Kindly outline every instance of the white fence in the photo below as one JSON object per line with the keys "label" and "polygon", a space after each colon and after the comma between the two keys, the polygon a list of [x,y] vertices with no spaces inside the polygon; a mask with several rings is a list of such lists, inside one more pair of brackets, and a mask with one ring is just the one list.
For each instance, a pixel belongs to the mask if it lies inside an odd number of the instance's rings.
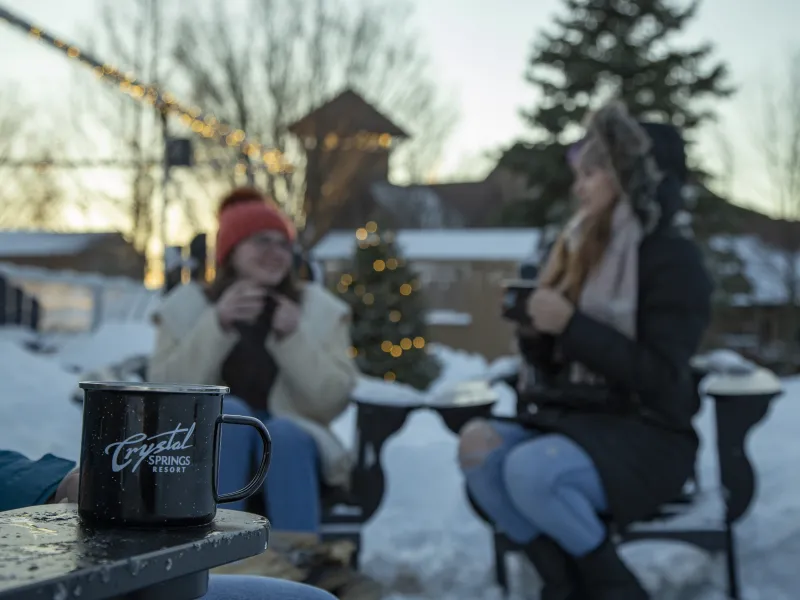
{"label": "white fence", "polygon": [[0,272],[8,281],[39,301],[41,310],[39,330],[51,332],[60,331],[71,332],[88,331],[96,328],[105,321],[137,321],[147,319],[152,311],[159,296],[159,291],[146,289],[143,284],[132,279],[66,271],[58,271],[0,263]]}

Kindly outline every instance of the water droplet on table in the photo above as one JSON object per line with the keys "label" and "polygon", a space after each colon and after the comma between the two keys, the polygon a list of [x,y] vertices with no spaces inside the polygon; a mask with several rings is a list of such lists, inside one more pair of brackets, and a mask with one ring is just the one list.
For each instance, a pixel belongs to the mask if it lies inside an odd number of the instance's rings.
{"label": "water droplet on table", "polygon": [[55,591],[53,595],[53,600],[67,600],[68,595],[68,591],[66,587],[63,583],[59,583],[56,587]]}
{"label": "water droplet on table", "polygon": [[138,559],[131,559],[129,565],[130,571],[133,576],[137,576],[140,571],[147,565],[147,561],[142,560]]}

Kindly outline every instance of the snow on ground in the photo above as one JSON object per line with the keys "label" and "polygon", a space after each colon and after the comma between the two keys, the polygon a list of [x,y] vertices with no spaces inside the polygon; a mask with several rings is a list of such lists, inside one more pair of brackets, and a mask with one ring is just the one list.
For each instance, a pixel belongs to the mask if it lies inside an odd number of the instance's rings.
{"label": "snow on ground", "polygon": [[[387,584],[390,594],[386,600],[499,600],[501,596],[492,581],[492,559],[489,530],[468,508],[456,464],[456,440],[433,411],[422,409],[413,413],[402,430],[387,442],[383,457],[388,480],[385,502],[364,531],[363,569]],[[0,373],[6,392],[0,406],[0,439],[4,448],[19,450],[35,458],[48,451],[74,459],[79,451],[80,411],[68,400],[78,376],[67,372],[69,366],[92,368],[145,351],[152,346],[152,329],[143,325],[110,324],[94,334],[61,341],[59,351],[50,355],[33,355],[22,346],[31,336],[20,330],[0,330]],[[751,511],[737,528],[745,600],[787,600],[795,598],[800,579],[796,566],[800,550],[800,485],[793,476],[800,459],[797,431],[800,420],[800,377],[786,381],[786,394],[774,404],[771,415],[751,435],[748,447],[758,472],[759,490]],[[642,541],[622,549],[626,558],[659,600],[722,600],[723,563],[687,545]],[[506,358],[489,365],[483,358],[446,348],[435,347],[444,369],[428,394],[378,380],[363,378],[356,392],[361,398],[422,405],[453,392],[460,383],[498,377],[508,370],[513,361]],[[701,482],[716,481],[712,415],[708,402],[696,421],[702,436]],[[510,561],[515,600],[535,597],[536,579],[521,561]],[[710,492],[706,502],[684,519],[694,524],[718,517],[719,496]],[[349,409],[334,425],[335,432],[351,444],[353,439],[354,409]],[[513,392],[503,384],[494,387],[500,398],[496,411],[507,415],[513,410]]]}
{"label": "snow on ground", "polygon": [[54,356],[32,354],[21,347],[19,332],[0,332],[0,378],[2,382],[3,394],[0,404],[0,448],[22,451],[35,459],[48,452],[74,460],[78,458],[81,428],[81,415],[67,399],[76,382],[76,376],[64,370]]}
{"label": "snow on ground", "polygon": [[111,322],[101,325],[95,332],[74,335],[61,344],[59,354],[61,362],[66,368],[74,367],[84,371],[94,370],[114,363],[121,362],[135,355],[150,354],[155,345],[155,332],[152,327],[136,322]]}

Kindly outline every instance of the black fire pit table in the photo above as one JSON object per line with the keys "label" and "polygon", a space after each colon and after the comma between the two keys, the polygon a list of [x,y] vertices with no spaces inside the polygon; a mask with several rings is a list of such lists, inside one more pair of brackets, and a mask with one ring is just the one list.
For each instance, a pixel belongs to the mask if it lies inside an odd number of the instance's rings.
{"label": "black fire pit table", "polygon": [[81,524],[74,504],[33,507],[0,513],[0,600],[193,600],[206,594],[208,583],[209,569],[265,552],[269,536],[269,523],[263,518],[237,511],[218,510],[215,521],[208,526],[165,530],[91,530]]}
{"label": "black fire pit table", "polygon": [[457,435],[466,423],[475,418],[491,418],[493,408],[499,398],[486,381],[462,382],[429,401],[397,400],[383,400],[379,397],[372,398],[360,397],[354,398],[357,408],[357,445],[357,462],[353,475],[353,490],[361,505],[360,522],[365,522],[377,512],[383,500],[385,489],[385,475],[381,461],[383,449],[388,439],[400,431],[411,414],[424,409],[436,412],[450,431]]}

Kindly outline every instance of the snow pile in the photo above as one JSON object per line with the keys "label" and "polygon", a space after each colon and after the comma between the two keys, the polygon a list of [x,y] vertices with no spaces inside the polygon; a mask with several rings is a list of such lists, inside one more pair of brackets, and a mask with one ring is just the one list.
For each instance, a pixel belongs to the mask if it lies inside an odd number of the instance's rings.
{"label": "snow pile", "polygon": [[[472,380],[490,380],[492,366],[488,365],[483,357],[436,344],[430,344],[430,351],[440,362],[442,369],[439,376],[426,391],[422,392],[404,384],[389,382],[373,377],[361,376],[353,395],[357,399],[366,402],[400,405],[420,405],[435,401],[441,401],[442,397],[450,395],[460,383]],[[500,359],[505,367],[506,359]]]}
{"label": "snow pile", "polygon": [[356,399],[363,402],[377,403],[404,406],[415,406],[423,403],[425,397],[423,393],[408,385],[384,381],[383,379],[361,375],[352,396]]}
{"label": "snow pile", "polygon": [[757,367],[754,363],[746,359],[736,352],[726,349],[719,349],[707,353],[696,358],[693,362],[694,365],[709,372],[736,373],[746,373],[754,371]]}
{"label": "snow pile", "polygon": [[[492,229],[404,229],[396,232],[396,243],[408,261],[474,261],[478,262],[505,261],[519,262],[529,259],[536,251],[540,238],[539,230],[532,228],[496,228]],[[353,233],[335,231],[326,235],[314,248],[314,258],[323,263],[333,261],[347,261],[352,257],[357,241]]]}
{"label": "snow pile", "polygon": [[[405,406],[419,406],[444,401],[457,393],[461,384],[472,381],[484,381],[488,379],[492,365],[488,365],[483,357],[432,343],[429,350],[438,358],[442,366],[438,379],[432,383],[428,390],[422,392],[404,384],[391,383],[372,377],[361,376],[352,396],[360,401]],[[347,447],[354,447],[356,408],[352,406],[332,424],[333,431]],[[415,437],[422,445],[426,444],[432,435],[434,442],[444,426],[434,413],[429,413],[434,418],[420,421]],[[500,391],[500,400],[497,405],[507,415],[514,405],[513,394],[507,387],[505,393]],[[416,413],[409,419],[409,423],[417,417]]]}
{"label": "snow pile", "polygon": [[13,325],[8,325],[0,327],[0,341],[4,341],[23,346],[28,345],[34,345],[39,341],[39,337],[37,333],[26,327]]}
{"label": "snow pile", "polygon": [[141,322],[107,322],[94,332],[75,335],[64,342],[61,346],[59,351],[63,366],[73,369],[84,371],[102,368],[128,359],[138,355],[149,355],[155,347],[155,330],[150,324]]}
{"label": "snow pile", "polygon": [[495,360],[489,367],[487,375],[490,380],[497,381],[510,377],[518,373],[522,363],[521,356],[515,356],[501,357]]}
{"label": "snow pile", "polygon": [[39,338],[35,333],[19,328],[0,328],[0,376],[5,388],[0,410],[0,436],[2,449],[14,449],[35,459],[48,452],[71,459],[77,459],[80,451],[81,413],[70,400],[80,379],[80,373],[119,362],[139,354],[150,354],[154,344],[154,330],[146,323],[107,323],[93,333],[55,338],[55,352],[44,354],[33,353],[27,348]]}
{"label": "snow pile", "polygon": [[76,383],[76,376],[66,372],[54,357],[34,354],[25,349],[18,341],[1,336],[0,342],[0,379],[3,383],[3,399],[0,403],[0,435],[3,449],[18,450],[35,459],[49,452],[73,460],[78,458],[81,432],[81,414],[69,401],[69,397]]}

